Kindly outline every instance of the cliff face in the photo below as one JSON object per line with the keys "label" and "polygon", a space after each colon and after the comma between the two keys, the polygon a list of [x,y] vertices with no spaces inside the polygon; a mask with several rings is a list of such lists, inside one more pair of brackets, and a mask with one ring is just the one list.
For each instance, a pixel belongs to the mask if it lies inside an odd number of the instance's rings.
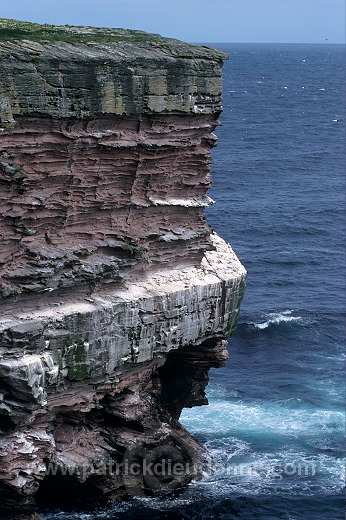
{"label": "cliff face", "polygon": [[[202,209],[209,204],[211,148],[215,145],[214,131],[221,108],[221,65],[226,56],[217,51],[135,31],[43,26],[0,20],[0,206],[1,210],[0,421],[0,490],[2,506],[22,508],[37,503],[85,502],[87,496],[93,504],[120,496],[165,492],[199,476],[204,462],[203,448],[177,422],[182,408],[207,403],[204,392],[210,366],[221,366],[227,358],[225,338],[234,331],[245,284],[245,271],[233,252],[206,224]],[[149,475],[142,467],[147,461],[184,463],[184,471]],[[128,470],[137,463],[140,472]]]}
{"label": "cliff face", "polygon": [[216,124],[216,115],[168,115],[136,116],[101,115],[94,118],[76,119],[18,116],[13,131],[3,130],[1,137],[0,166],[0,205],[3,218],[1,222],[1,234],[4,240],[0,251],[2,296],[13,295],[82,286],[89,291],[102,281],[119,283],[134,273],[200,262],[206,249],[210,248],[209,229],[203,217],[203,208],[210,203],[205,193],[210,185],[209,171],[210,149],[214,142],[212,131]]}

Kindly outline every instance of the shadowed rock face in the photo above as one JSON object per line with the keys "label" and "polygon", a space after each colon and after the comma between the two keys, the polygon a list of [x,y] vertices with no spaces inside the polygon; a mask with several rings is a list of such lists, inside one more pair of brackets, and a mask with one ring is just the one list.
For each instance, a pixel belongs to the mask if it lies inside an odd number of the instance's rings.
{"label": "shadowed rock face", "polygon": [[[99,382],[97,394],[93,396],[93,403],[89,402],[92,392],[87,383],[61,392],[58,404],[54,396],[43,415],[38,414],[32,425],[7,433],[1,471],[7,470],[7,476],[0,489],[2,498],[9,505],[16,508],[20,498],[22,507],[31,506],[33,493],[37,504],[58,506],[79,505],[85,507],[101,505],[111,499],[135,496],[156,495],[182,487],[193,478],[198,478],[207,466],[203,447],[180,425],[176,418],[183,407],[206,403],[204,390],[207,380],[207,372],[211,366],[221,366],[227,357],[226,342],[212,339],[203,343],[197,350],[193,347],[185,347],[174,352],[174,361],[170,362],[171,353],[157,356],[151,361],[136,365],[128,365],[117,372],[117,384]],[[183,368],[182,379],[177,380],[165,367],[166,362]],[[18,480],[22,473],[26,481],[19,494],[15,494],[10,477]],[[166,472],[154,465],[163,462],[167,464]],[[183,464],[184,471],[176,472],[174,465]],[[172,407],[178,407],[179,413],[172,413]],[[174,399],[166,400],[169,395],[174,395]],[[195,360],[198,364],[198,370],[194,366]]]}
{"label": "shadowed rock face", "polygon": [[29,509],[35,505],[99,505],[110,499],[137,495],[160,494],[182,486],[201,475],[206,463],[203,447],[178,423],[182,408],[208,403],[204,393],[210,367],[221,366],[228,359],[225,338],[234,331],[245,284],[245,271],[230,247],[208,228],[202,210],[211,202],[206,193],[210,185],[209,167],[221,105],[221,66],[224,53],[140,32],[127,30],[41,26],[0,19],[0,206],[1,210],[0,289],[0,501],[4,511]]}

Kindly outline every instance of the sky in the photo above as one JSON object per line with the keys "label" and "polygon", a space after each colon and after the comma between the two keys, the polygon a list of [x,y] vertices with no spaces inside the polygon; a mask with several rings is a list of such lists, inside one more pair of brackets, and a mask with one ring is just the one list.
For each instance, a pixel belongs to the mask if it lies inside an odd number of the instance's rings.
{"label": "sky", "polygon": [[0,17],[29,21],[62,25],[91,25],[105,27],[119,27],[142,30],[180,39],[189,42],[271,43],[345,43],[345,0],[7,0],[2,0],[0,8]]}

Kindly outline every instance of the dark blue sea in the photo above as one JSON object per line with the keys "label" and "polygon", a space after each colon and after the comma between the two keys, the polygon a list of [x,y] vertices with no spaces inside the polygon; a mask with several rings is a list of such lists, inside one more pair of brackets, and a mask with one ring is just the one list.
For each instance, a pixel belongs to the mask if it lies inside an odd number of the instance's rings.
{"label": "dark blue sea", "polygon": [[145,519],[338,520],[344,518],[345,421],[344,408],[345,353],[344,349],[345,273],[344,214],[345,206],[345,48],[340,45],[279,45],[225,44],[216,46],[228,52],[233,58],[224,64],[224,106],[212,168],[214,185],[209,194],[217,203],[207,211],[207,218],[212,227],[231,244],[248,271],[247,288],[237,332],[229,342],[230,359],[225,369],[211,370],[208,391],[210,406],[183,411],[182,422],[209,450],[214,470],[201,481],[192,483],[184,493],[168,499],[139,499],[112,506],[96,513],[75,513],[57,512],[44,515],[47,520],[77,520]]}

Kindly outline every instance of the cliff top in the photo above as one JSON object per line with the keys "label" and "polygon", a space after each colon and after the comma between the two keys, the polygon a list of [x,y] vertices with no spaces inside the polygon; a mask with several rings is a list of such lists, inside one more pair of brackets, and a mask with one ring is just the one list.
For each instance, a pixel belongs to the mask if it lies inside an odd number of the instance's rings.
{"label": "cliff top", "polygon": [[15,116],[40,115],[58,118],[88,118],[103,114],[125,115],[155,113],[218,113],[221,109],[222,92],[221,69],[223,60],[228,58],[227,54],[207,46],[194,45],[158,35],[135,30],[105,28],[44,25],[0,18],[0,122],[2,130],[11,130],[15,122]]}
{"label": "cliff top", "polygon": [[[75,45],[82,44],[108,44],[112,43],[124,44],[129,55],[131,55],[131,48],[154,49],[161,51],[175,57],[185,58],[218,59],[223,60],[228,59],[228,55],[221,51],[208,46],[203,46],[186,43],[176,39],[163,37],[158,34],[147,33],[143,31],[118,28],[105,28],[85,26],[61,26],[18,21],[12,19],[0,18],[0,52],[4,53],[7,49],[5,42],[12,42],[18,44],[23,43],[25,48],[27,42],[35,42],[39,43],[42,51],[47,44],[62,42]],[[40,48],[36,47],[39,53]]]}

